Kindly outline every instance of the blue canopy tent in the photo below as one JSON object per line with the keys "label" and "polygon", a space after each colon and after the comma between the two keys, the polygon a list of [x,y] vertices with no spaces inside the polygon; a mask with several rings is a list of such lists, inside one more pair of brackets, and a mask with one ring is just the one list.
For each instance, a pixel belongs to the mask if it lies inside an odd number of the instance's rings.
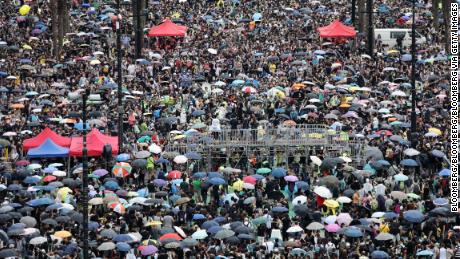
{"label": "blue canopy tent", "polygon": [[64,157],[68,157],[69,153],[69,149],[67,148],[62,147],[56,144],[50,139],[46,139],[44,143],[39,146],[40,147],[30,149],[27,153],[27,156],[31,158],[47,158]]}

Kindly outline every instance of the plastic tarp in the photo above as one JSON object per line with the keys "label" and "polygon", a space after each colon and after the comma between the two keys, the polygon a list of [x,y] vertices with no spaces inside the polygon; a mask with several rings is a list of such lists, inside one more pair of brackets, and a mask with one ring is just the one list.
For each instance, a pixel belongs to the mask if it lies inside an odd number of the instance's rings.
{"label": "plastic tarp", "polygon": [[160,37],[169,36],[184,37],[188,27],[174,24],[171,20],[165,20],[162,24],[155,26],[151,27],[148,34],[149,37]]}
{"label": "plastic tarp", "polygon": [[38,147],[44,143],[47,139],[51,139],[56,145],[63,147],[69,147],[71,144],[71,138],[58,135],[58,134],[49,128],[47,127],[40,133],[36,136],[35,137],[24,140],[23,145],[23,150],[26,151],[32,148],[34,148]]}
{"label": "plastic tarp", "polygon": [[[87,144],[88,156],[92,157],[97,156],[101,156],[103,153],[103,149],[106,144],[110,144],[112,148],[112,154],[114,155],[118,154],[118,137],[114,137],[105,135],[100,132],[100,131],[96,129],[92,129],[87,135]],[[72,142],[70,148],[70,156],[81,157],[83,152],[83,137],[75,137],[77,138],[72,138]]]}
{"label": "plastic tarp", "polygon": [[322,38],[341,38],[339,37],[345,38],[356,37],[356,30],[351,26],[347,26],[342,23],[338,20],[335,20],[335,21],[328,25],[317,29],[320,34],[321,39]]}
{"label": "plastic tarp", "polygon": [[27,153],[27,156],[31,158],[50,158],[63,157],[67,157],[69,154],[69,149],[64,147],[59,146],[50,139],[47,139],[38,147],[30,149]]}

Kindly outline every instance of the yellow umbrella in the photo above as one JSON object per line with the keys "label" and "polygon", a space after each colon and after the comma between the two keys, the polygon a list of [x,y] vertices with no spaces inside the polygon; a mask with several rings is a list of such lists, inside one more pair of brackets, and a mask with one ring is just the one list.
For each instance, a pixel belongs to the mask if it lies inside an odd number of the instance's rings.
{"label": "yellow umbrella", "polygon": [[147,239],[142,241],[142,245],[146,246],[147,245],[153,245],[158,246],[159,244],[160,243],[156,240],[152,239]]}
{"label": "yellow umbrella", "polygon": [[399,54],[399,51],[394,49],[390,50],[386,53],[389,55],[394,54]]}
{"label": "yellow umbrella", "polygon": [[176,18],[180,18],[180,16],[181,16],[179,12],[175,12],[172,16],[172,17],[178,19]]}
{"label": "yellow umbrella", "polygon": [[327,207],[331,208],[335,208],[339,207],[339,203],[337,201],[330,199],[329,199],[325,201],[324,204]]}
{"label": "yellow umbrella", "polygon": [[349,91],[353,91],[353,92],[358,90],[361,88],[357,86],[353,86],[348,88]]}
{"label": "yellow umbrella", "polygon": [[96,58],[95,60],[91,60],[90,63],[90,65],[98,65],[102,63],[98,60]]}
{"label": "yellow umbrella", "polygon": [[342,105],[341,103],[339,107],[342,108],[349,108],[351,105],[347,103],[342,103]]}
{"label": "yellow umbrella", "polygon": [[25,43],[22,47],[23,49],[28,50],[32,50],[32,47],[30,45],[26,44]]}
{"label": "yellow umbrella", "polygon": [[30,11],[31,7],[28,5],[22,5],[19,10],[19,13],[23,16],[27,15]]}
{"label": "yellow umbrella", "polygon": [[65,200],[68,194],[69,193],[73,192],[70,188],[66,187],[64,187],[60,188],[57,192],[57,196],[61,198],[61,200]]}
{"label": "yellow umbrella", "polygon": [[162,222],[158,221],[151,221],[144,224],[145,227],[153,226],[157,226],[162,224]]}
{"label": "yellow umbrella", "polygon": [[173,140],[177,140],[182,139],[186,137],[186,135],[180,134],[182,135],[178,135],[173,138]]}
{"label": "yellow umbrella", "polygon": [[436,128],[430,128],[429,127],[428,132],[434,133],[438,135],[442,135],[442,133],[440,129]]}
{"label": "yellow umbrella", "polygon": [[242,191],[244,186],[244,182],[241,180],[237,180],[239,181],[234,182],[232,186],[234,190],[238,191]]}
{"label": "yellow umbrella", "polygon": [[58,231],[54,233],[54,236],[61,238],[67,238],[72,236],[72,234],[68,231],[62,230],[64,231]]}

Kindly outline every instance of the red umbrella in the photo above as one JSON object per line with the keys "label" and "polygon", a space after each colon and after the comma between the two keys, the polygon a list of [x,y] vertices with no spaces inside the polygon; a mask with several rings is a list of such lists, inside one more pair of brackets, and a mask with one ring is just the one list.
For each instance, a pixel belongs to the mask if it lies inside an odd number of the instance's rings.
{"label": "red umbrella", "polygon": [[379,130],[381,131],[377,131],[376,134],[380,135],[391,136],[393,135],[391,131],[387,130]]}
{"label": "red umbrella", "polygon": [[163,241],[167,239],[173,239],[177,241],[179,241],[183,239],[183,238],[176,233],[168,233],[164,235],[159,238],[160,241]]}
{"label": "red umbrella", "polygon": [[20,160],[15,163],[17,167],[18,166],[26,166],[30,164],[30,162],[26,160]]}
{"label": "red umbrella", "polygon": [[182,175],[182,172],[181,172],[177,170],[172,170],[174,171],[170,171],[167,176],[168,178],[172,180],[175,179],[180,179]]}
{"label": "red umbrella", "polygon": [[248,183],[254,185],[256,184],[257,180],[255,177],[251,176],[246,176],[243,178],[243,182]]}
{"label": "red umbrella", "polygon": [[43,178],[43,182],[51,182],[56,180],[57,179],[56,176],[52,175],[49,175]]}

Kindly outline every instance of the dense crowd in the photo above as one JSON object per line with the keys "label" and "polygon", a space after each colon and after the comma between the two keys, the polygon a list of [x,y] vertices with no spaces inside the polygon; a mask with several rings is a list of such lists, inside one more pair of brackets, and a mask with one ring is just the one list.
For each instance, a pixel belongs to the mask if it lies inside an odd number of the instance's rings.
{"label": "dense crowd", "polygon": [[[89,162],[90,258],[415,258],[422,257],[448,259],[460,254],[460,230],[458,213],[452,213],[449,208],[450,146],[448,126],[449,103],[448,54],[445,49],[443,29],[434,30],[430,3],[417,2],[416,28],[428,41],[417,46],[417,57],[410,57],[410,46],[386,46],[376,37],[374,57],[367,55],[365,33],[359,33],[354,39],[321,39],[316,29],[337,19],[350,25],[350,4],[346,1],[264,1],[229,0],[207,1],[147,1],[146,28],[158,25],[166,19],[188,27],[185,37],[144,37],[143,58],[136,59],[132,9],[125,4],[121,10],[123,98],[124,120],[123,149],[107,163],[106,157],[91,157]],[[70,32],[64,36],[61,56],[53,56],[51,9],[48,1],[0,1],[0,75],[1,133],[0,146],[3,155],[0,173],[0,258],[76,258],[82,255],[82,218],[81,209],[82,171],[81,158],[31,158],[23,147],[23,140],[36,136],[46,127],[65,137],[82,136],[82,108],[76,97],[87,89],[91,94],[87,125],[113,137],[118,134],[116,38],[112,20],[117,5],[103,1],[71,1]],[[167,146],[181,145],[191,137],[209,132],[216,138],[224,130],[294,127],[304,124],[328,125],[332,134],[364,140],[363,157],[360,161],[346,154],[331,158],[328,153],[306,154],[298,151],[294,156],[235,153],[226,159],[207,159],[197,152],[183,154],[165,151]],[[410,28],[411,1],[375,1],[375,28]],[[410,135],[411,103],[411,58],[416,58],[417,135]],[[24,15],[19,14],[24,3],[31,7]]]}

